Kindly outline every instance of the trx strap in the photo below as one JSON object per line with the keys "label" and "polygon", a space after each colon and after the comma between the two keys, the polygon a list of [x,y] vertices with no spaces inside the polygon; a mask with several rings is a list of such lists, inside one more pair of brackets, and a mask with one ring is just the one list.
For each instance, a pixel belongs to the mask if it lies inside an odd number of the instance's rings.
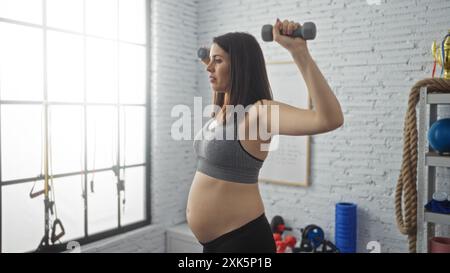
{"label": "trx strap", "polygon": [[[34,184],[30,192],[30,197],[34,198],[40,195],[44,194],[44,210],[45,214],[44,229],[44,235],[35,252],[50,252],[57,249],[54,246],[56,241],[65,235],[65,230],[59,218],[58,220],[55,202],[55,192],[53,182],[53,176],[48,174],[52,164],[51,159],[51,135],[49,138],[49,121],[48,106],[46,103],[44,106],[45,115],[44,120],[45,127],[44,148],[44,190],[33,193]],[[51,223],[51,218],[54,214],[54,220],[52,225]],[[60,228],[60,232],[56,233],[56,228]],[[49,181],[52,184],[50,188]],[[49,194],[51,190],[52,195]],[[51,236],[49,235],[51,230]]]}

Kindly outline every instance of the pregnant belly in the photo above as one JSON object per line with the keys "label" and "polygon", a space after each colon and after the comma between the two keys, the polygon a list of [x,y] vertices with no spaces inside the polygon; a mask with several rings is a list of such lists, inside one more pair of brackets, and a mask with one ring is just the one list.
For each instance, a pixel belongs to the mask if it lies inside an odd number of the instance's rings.
{"label": "pregnant belly", "polygon": [[187,206],[187,221],[192,231],[198,240],[203,243],[208,242],[226,233],[242,226],[261,215],[264,211],[264,207],[259,193],[258,184],[249,184],[230,182],[213,178],[200,172],[196,172],[189,194]]}

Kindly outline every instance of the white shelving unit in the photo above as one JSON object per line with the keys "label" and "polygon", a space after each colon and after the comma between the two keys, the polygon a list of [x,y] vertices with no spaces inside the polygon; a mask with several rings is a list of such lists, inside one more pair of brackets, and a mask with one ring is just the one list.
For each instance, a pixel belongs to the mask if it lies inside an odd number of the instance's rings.
{"label": "white shelving unit", "polygon": [[436,93],[429,93],[426,87],[420,89],[419,111],[418,134],[418,161],[417,176],[418,180],[417,191],[417,210],[418,214],[417,221],[417,252],[428,252],[428,242],[430,238],[434,236],[436,224],[445,225],[450,225],[450,214],[444,214],[434,213],[426,211],[424,207],[426,203],[431,200],[436,187],[436,167],[450,168],[450,156],[441,156],[427,145],[427,137],[428,129],[437,119],[437,109],[438,105],[450,105],[450,94]]}

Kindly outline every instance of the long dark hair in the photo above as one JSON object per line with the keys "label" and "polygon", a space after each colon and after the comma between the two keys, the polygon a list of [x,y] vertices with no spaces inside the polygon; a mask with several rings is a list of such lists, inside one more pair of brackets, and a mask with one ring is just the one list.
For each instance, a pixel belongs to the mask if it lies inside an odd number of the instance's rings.
{"label": "long dark hair", "polygon": [[[263,99],[273,99],[272,93],[266,70],[264,57],[261,49],[256,39],[251,34],[240,32],[232,32],[214,38],[213,42],[220,46],[223,50],[229,54],[230,60],[230,93],[222,93],[214,92],[213,100],[213,104],[220,107],[223,115],[223,122],[225,123],[226,112],[225,105],[243,105],[244,108],[251,104]],[[210,116],[215,117],[215,111]]]}

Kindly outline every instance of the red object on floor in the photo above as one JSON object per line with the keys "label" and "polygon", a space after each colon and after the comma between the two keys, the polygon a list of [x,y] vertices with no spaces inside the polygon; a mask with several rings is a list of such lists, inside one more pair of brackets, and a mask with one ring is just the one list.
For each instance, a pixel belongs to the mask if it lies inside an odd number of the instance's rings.
{"label": "red object on floor", "polygon": [[281,241],[282,239],[281,234],[277,233],[273,233],[274,242],[275,241]]}

